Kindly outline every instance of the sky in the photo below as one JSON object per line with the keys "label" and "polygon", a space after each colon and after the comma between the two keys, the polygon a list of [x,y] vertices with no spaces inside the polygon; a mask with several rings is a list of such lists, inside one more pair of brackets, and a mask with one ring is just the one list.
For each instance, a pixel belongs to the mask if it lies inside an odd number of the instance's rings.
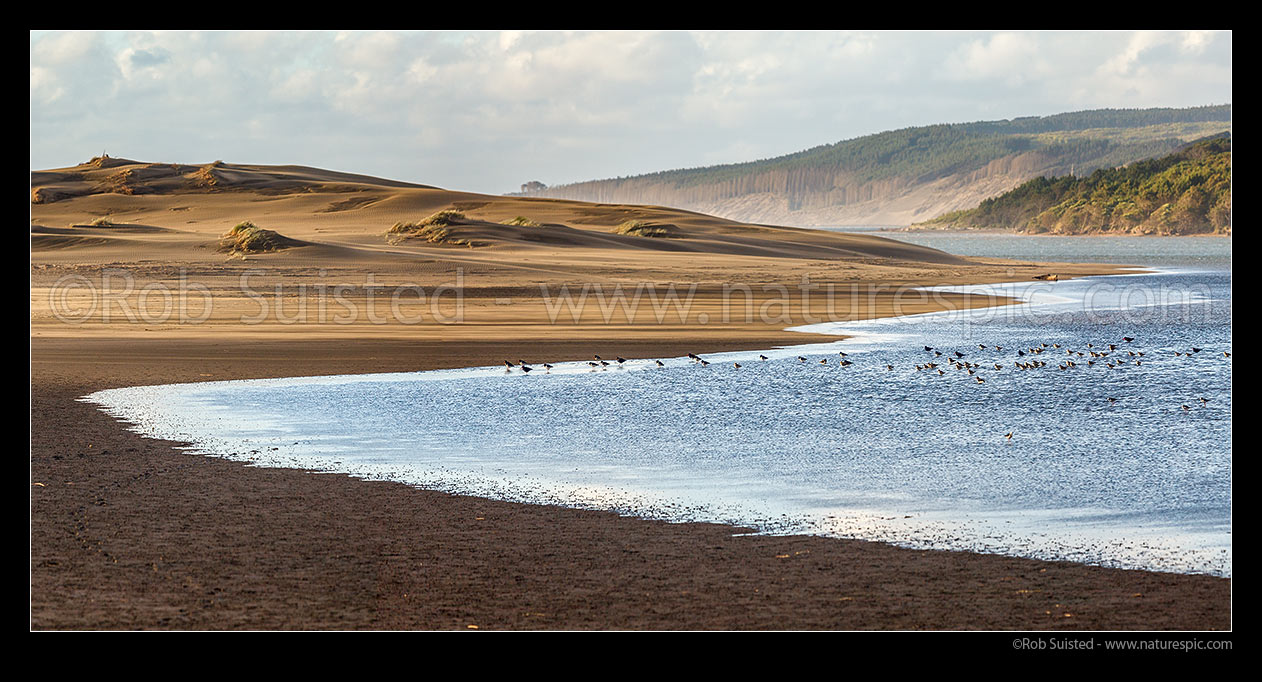
{"label": "sky", "polygon": [[767,158],[878,132],[912,126],[1043,115],[1097,108],[1182,107],[1232,103],[1232,33],[1228,31],[1040,32],[615,32],[246,32],[36,32],[30,34],[31,170],[71,166],[103,153],[147,162],[297,164],[491,194],[516,191],[528,180],[554,184]]}

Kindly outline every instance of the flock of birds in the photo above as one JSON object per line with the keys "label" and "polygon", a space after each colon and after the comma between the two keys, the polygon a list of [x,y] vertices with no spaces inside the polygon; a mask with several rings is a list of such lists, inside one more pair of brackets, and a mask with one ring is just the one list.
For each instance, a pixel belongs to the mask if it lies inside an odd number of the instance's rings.
{"label": "flock of birds", "polygon": [[[1016,349],[1012,366],[1015,371],[1032,371],[1052,366],[1062,371],[1101,366],[1109,370],[1116,370],[1132,366],[1141,366],[1153,356],[1134,348],[1135,337],[1123,336],[1119,343],[1110,343],[1098,346],[1090,342],[1076,349],[1063,346],[1059,343],[1044,343]],[[987,379],[982,375],[983,363],[972,361],[969,355],[957,350],[946,351],[925,345],[926,362],[913,364],[916,371],[948,375],[947,368],[963,373],[977,384],[985,384]],[[516,363],[505,359],[506,372],[516,369],[526,374],[541,366],[547,372],[555,366],[546,362],[536,365],[520,359]],[[611,362],[595,354],[592,360],[585,362],[594,370],[603,370],[612,366],[623,367],[629,360],[619,356]],[[1192,347],[1185,351],[1175,351],[1173,356],[1190,358],[1202,352],[1204,348]],[[835,365],[844,368],[853,365],[846,352],[840,350]],[[1004,352],[1004,346],[976,344],[980,352]],[[692,352],[686,355],[695,365],[708,366],[711,362]],[[993,358],[985,361],[996,372],[1002,371],[1007,363],[994,362]],[[1208,398],[1200,397],[1192,402],[1199,402],[1202,407],[1210,402]],[[820,358],[817,364],[826,365],[833,364],[829,358]],[[800,355],[795,358],[800,363],[807,363],[810,359]],[[1115,397],[1106,397],[1111,406],[1120,400]],[[764,362],[771,360],[768,356],[760,354],[758,360]],[[886,371],[895,371],[895,365],[884,364]],[[657,367],[665,367],[661,359],[652,361]],[[1193,408],[1187,403],[1181,405],[1182,410],[1189,411]],[[1007,440],[1012,440],[1014,434],[1010,431],[1003,436]],[[1230,359],[1232,353],[1223,350],[1222,357]],[[732,362],[734,369],[742,368],[741,362]]]}

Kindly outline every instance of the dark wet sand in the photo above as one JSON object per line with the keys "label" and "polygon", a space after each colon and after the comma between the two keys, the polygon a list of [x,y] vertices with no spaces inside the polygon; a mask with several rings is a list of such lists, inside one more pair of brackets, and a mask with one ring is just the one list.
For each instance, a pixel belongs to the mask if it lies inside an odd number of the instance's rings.
{"label": "dark wet sand", "polygon": [[[35,629],[483,629],[1084,629],[1202,630],[1231,628],[1230,579],[1121,570],[957,552],[905,550],[875,543],[806,537],[742,537],[721,525],[650,522],[606,513],[507,503],[293,470],[263,469],[182,452],[173,443],[143,439],[76,397],[106,387],[201,380],[428,369],[498,363],[503,343],[408,341],[31,340],[31,626]],[[601,341],[532,341],[532,357],[586,359],[594,352],[640,358],[783,344],[771,337],[733,341],[623,343],[604,349]]]}

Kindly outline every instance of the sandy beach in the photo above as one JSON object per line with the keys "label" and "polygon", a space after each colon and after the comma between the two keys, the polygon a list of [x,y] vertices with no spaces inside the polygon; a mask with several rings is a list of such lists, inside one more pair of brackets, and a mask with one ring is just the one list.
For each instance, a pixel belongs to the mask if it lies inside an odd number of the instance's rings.
{"label": "sandy beach", "polygon": [[[875,543],[800,536],[754,537],[723,525],[658,523],[597,512],[507,503],[293,470],[257,468],[183,452],[177,444],[146,439],[77,398],[102,388],[192,381],[402,371],[493,365],[528,354],[541,363],[607,357],[652,358],[807,343],[818,337],[783,330],[813,320],[862,318],[1005,303],[987,296],[955,294],[924,297],[913,287],[1114,273],[1117,267],[971,259],[875,237],[742,224],[672,209],[477,195],[298,167],[151,164],[99,158],[87,166],[32,173],[31,311],[31,626],[38,629],[1060,629],[1221,630],[1231,628],[1231,580],[944,551],[916,551]],[[682,308],[612,302],[558,308],[552,296],[567,291],[682,292]],[[228,253],[220,249],[222,234],[245,219],[290,239],[280,251]],[[398,221],[418,221],[442,209],[462,214],[437,241],[388,231]],[[618,233],[630,220],[664,228],[665,237]]]}

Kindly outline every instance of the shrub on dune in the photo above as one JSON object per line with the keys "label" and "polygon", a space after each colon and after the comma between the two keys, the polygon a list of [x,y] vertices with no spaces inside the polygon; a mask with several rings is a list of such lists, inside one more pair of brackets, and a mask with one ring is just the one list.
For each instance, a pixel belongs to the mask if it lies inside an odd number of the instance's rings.
{"label": "shrub on dune", "polygon": [[674,225],[658,224],[654,224],[638,220],[629,220],[618,226],[615,231],[616,234],[651,238],[664,238],[676,236]]}
{"label": "shrub on dune", "polygon": [[278,250],[294,246],[297,242],[274,231],[261,228],[249,221],[244,221],[231,228],[220,240],[220,251],[236,254],[259,253]]}
{"label": "shrub on dune", "polygon": [[418,222],[396,222],[387,232],[387,238],[392,243],[397,243],[405,239],[421,239],[430,243],[473,247],[481,244],[467,240],[454,238],[450,228],[466,220],[465,215],[457,211],[449,209],[437,212]]}

